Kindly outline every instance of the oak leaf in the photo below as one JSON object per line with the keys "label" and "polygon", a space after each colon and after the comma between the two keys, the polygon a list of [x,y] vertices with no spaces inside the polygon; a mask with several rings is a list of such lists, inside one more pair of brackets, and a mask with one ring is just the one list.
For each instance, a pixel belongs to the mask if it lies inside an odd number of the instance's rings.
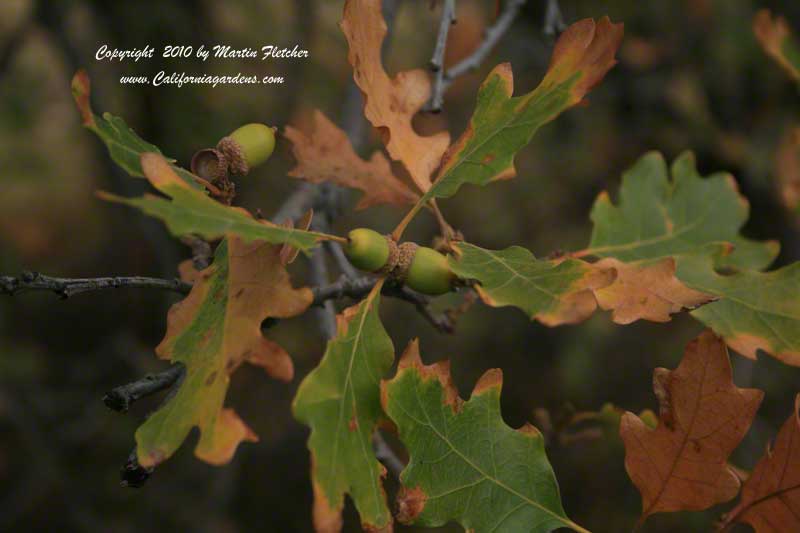
{"label": "oak leaf", "polygon": [[355,209],[361,209],[380,204],[403,205],[413,203],[418,197],[406,185],[392,174],[390,164],[383,154],[377,151],[373,153],[369,161],[362,160],[355,152],[346,134],[336,126],[321,112],[317,110],[314,114],[314,130],[310,136],[291,126],[286,126],[284,134],[292,143],[292,151],[298,163],[288,174],[315,183],[328,181],[343,186],[361,190],[363,194]]}
{"label": "oak leaf", "polygon": [[[81,115],[82,125],[97,135],[100,140],[105,144],[112,160],[131,176],[140,177],[144,176],[140,161],[141,155],[145,153],[161,153],[158,147],[142,139],[126,124],[122,118],[104,112],[102,117],[94,114],[90,104],[91,88],[90,80],[85,70],[81,69],[74,76],[71,83],[72,94]],[[194,188],[203,188],[192,173],[174,164],[175,159],[168,159],[169,163],[182,180]]]}
{"label": "oak leaf", "polygon": [[733,498],[738,492],[741,480],[727,464],[728,458],[747,432],[763,397],[760,390],[737,388],[733,382],[729,357],[724,343],[707,330],[688,345],[678,368],[673,371],[660,368],[654,372],[654,389],[659,400],[659,424],[654,430],[647,427],[640,417],[628,412],[623,415],[620,425],[620,433],[626,449],[625,468],[641,494],[643,507],[640,523],[653,513],[686,510],[701,510]]}
{"label": "oak leaf", "polygon": [[769,10],[763,9],[758,11],[753,21],[753,30],[764,51],[778,63],[791,78],[800,84],[800,45],[793,36],[785,19],[779,16],[773,18]]}
{"label": "oak leaf", "polygon": [[675,276],[676,266],[673,258],[666,258],[649,262],[625,263],[613,258],[606,258],[594,263],[595,267],[616,271],[615,280],[610,285],[593,290],[601,309],[612,311],[612,318],[615,323],[626,324],[642,319],[657,322],[666,322],[671,319],[670,315],[686,308],[690,309],[714,299],[713,296],[688,288]]}
{"label": "oak leaf", "polygon": [[790,531],[800,531],[800,418],[797,413],[800,408],[800,394],[795,399],[793,412],[781,428],[773,447],[769,447],[742,487],[740,503],[723,518],[721,528],[737,522],[747,522],[759,533],[778,533]]}
{"label": "oak leaf", "polygon": [[452,382],[448,360],[425,366],[421,362],[417,340],[410,343],[400,360],[396,376],[381,383],[381,401],[386,412],[398,428],[399,437],[409,452],[410,462],[400,475],[401,487],[398,498],[398,521],[434,527],[455,521],[469,531],[480,533],[507,531],[546,532],[565,527],[578,531],[587,531],[567,518],[561,503],[557,481],[546,456],[543,435],[529,423],[515,430],[504,423],[500,409],[502,373],[499,369],[488,370],[478,381],[468,402],[461,400]]}
{"label": "oak leaf", "polygon": [[615,275],[613,269],[603,269],[582,261],[572,259],[560,260],[538,260],[526,249],[516,246],[497,251],[484,249],[465,242],[453,243],[454,254],[449,258],[451,269],[460,278],[477,281],[475,288],[483,301],[488,305],[496,307],[511,305],[523,310],[529,317],[549,326],[577,323],[589,317],[597,307],[594,291],[611,283]]}
{"label": "oak leaf", "polygon": [[536,89],[521,96],[513,97],[513,75],[509,63],[500,64],[493,69],[482,84],[478,94],[475,111],[466,130],[446,152],[434,183],[423,199],[452,196],[465,183],[485,185],[495,180],[510,178],[516,175],[513,161],[517,152],[528,143],[539,128],[582,100],[585,95],[607,72],[616,62],[614,55],[622,39],[623,25],[611,23],[607,16],[596,22],[591,19],[584,19],[572,25],[563,32],[556,44],[547,73]]}
{"label": "oak leaf", "polygon": [[432,172],[438,167],[442,157],[450,142],[450,135],[446,132],[440,132],[431,136],[420,136],[413,128],[412,119],[428,100],[431,93],[431,85],[427,72],[417,69],[398,73],[394,78],[390,78],[384,69],[381,57],[382,43],[387,32],[387,27],[381,12],[381,2],[377,0],[346,0],[343,17],[340,26],[348,42],[349,48],[348,59],[353,69],[354,81],[364,95],[364,114],[371,124],[378,129],[388,152],[394,160],[402,162],[420,191],[425,192],[430,188]]}
{"label": "oak leaf", "polygon": [[148,194],[138,198],[126,198],[103,192],[97,193],[103,199],[136,207],[149,215],[163,220],[172,234],[179,236],[195,234],[210,240],[217,239],[229,235],[235,235],[248,242],[261,240],[275,244],[287,244],[306,253],[321,240],[335,238],[321,233],[274,224],[265,220],[256,219],[243,208],[227,206],[210,198],[207,194],[191,187],[178,177],[173,168],[161,155],[154,153],[144,153],[141,157],[141,166],[146,177],[155,188],[169,197],[171,201],[161,197]]}
{"label": "oak leaf", "polygon": [[138,460],[145,467],[156,465],[173,454],[196,425],[201,432],[194,454],[210,464],[222,464],[230,461],[240,441],[256,441],[257,437],[232,409],[223,408],[230,375],[244,362],[263,367],[269,375],[283,381],[292,380],[293,366],[287,353],[277,344],[264,337],[261,331],[262,321],[269,317],[286,318],[301,314],[311,303],[313,296],[308,288],[293,289],[288,274],[280,259],[281,247],[258,242],[246,244],[236,237],[230,237],[218,245],[212,265],[197,273],[189,274],[195,279],[190,294],[169,310],[166,335],[155,351],[160,358],[186,365],[186,374],[175,394],[158,410],[149,417],[136,433]]}
{"label": "oak leaf", "polygon": [[315,529],[320,532],[338,532],[341,528],[345,493],[350,495],[360,516],[363,528],[368,531],[391,531],[393,522],[382,485],[386,470],[376,457],[372,447],[372,437],[379,421],[385,420],[380,403],[380,379],[387,374],[394,360],[393,344],[380,321],[378,310],[382,282],[379,282],[364,301],[347,309],[337,317],[337,336],[329,341],[324,355],[318,366],[307,375],[300,385],[293,403],[293,411],[296,418],[311,428],[308,445],[311,455],[314,500],[313,519]]}

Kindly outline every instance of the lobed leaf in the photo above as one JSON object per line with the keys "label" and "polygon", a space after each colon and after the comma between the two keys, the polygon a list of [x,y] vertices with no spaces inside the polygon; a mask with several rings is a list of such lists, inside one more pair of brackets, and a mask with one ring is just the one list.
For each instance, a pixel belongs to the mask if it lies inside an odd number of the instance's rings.
{"label": "lobed leaf", "polygon": [[368,162],[363,160],[355,153],[346,134],[336,126],[320,111],[316,110],[314,114],[314,130],[310,137],[290,126],[286,126],[284,134],[292,143],[292,151],[298,163],[289,173],[290,176],[301,178],[313,183],[330,182],[343,186],[361,190],[364,194],[356,206],[357,210],[380,204],[402,205],[414,203],[418,196],[414,193],[401,181],[392,174],[390,164],[381,152],[375,151]]}
{"label": "lobed leaf", "polygon": [[739,444],[749,428],[763,397],[760,390],[738,388],[733,384],[731,367],[725,344],[707,330],[689,344],[678,368],[673,371],[660,368],[654,372],[654,389],[659,400],[659,425],[654,429],[648,428],[640,417],[628,412],[623,415],[620,425],[620,433],[626,449],[625,468],[642,496],[642,522],[653,513],[686,510],[701,510],[736,497],[740,484],[739,478],[727,463],[728,457]]}
{"label": "lobed leaf", "polygon": [[107,193],[100,193],[101,198],[135,207],[148,214],[164,221],[171,233],[177,236],[196,234],[208,239],[215,239],[234,234],[247,242],[261,240],[275,244],[287,244],[306,253],[319,241],[334,238],[325,234],[274,224],[265,220],[257,220],[248,212],[242,208],[226,206],[209,197],[203,192],[192,188],[177,176],[172,167],[161,155],[153,153],[144,153],[141,158],[141,166],[147,178],[156,189],[168,196],[170,200],[165,198],[148,194],[138,198],[125,198]]}
{"label": "lobed leaf", "polygon": [[773,18],[769,10],[763,9],[758,11],[753,21],[753,30],[757,39],[766,53],[780,65],[791,78],[800,84],[800,44],[792,34],[785,19],[780,16]]}
{"label": "lobed leaf", "polygon": [[185,364],[186,374],[175,394],[136,431],[138,460],[143,467],[153,466],[168,458],[178,449],[193,427],[199,427],[200,437],[194,453],[197,457],[212,464],[228,463],[241,441],[256,441],[257,437],[232,409],[223,408],[230,375],[245,361],[262,367],[270,375],[283,381],[291,381],[293,374],[293,365],[287,353],[278,345],[262,336],[261,322],[268,317],[286,318],[300,314],[312,303],[313,296],[308,288],[292,289],[288,274],[280,258],[281,247],[258,242],[247,244],[233,236],[222,242],[216,250],[213,263],[202,272],[189,272],[194,281],[190,295],[170,308],[166,335],[155,351],[160,358]]}
{"label": "lobed leaf", "polygon": [[610,257],[594,263],[594,267],[612,270],[617,274],[611,285],[598,288],[594,292],[601,309],[612,311],[612,320],[619,324],[628,324],[640,319],[658,322],[668,322],[671,318],[671,314],[678,312],[685,308],[690,309],[713,300],[714,296],[686,287],[676,276],[676,261],[671,257],[649,261],[626,263]]}
{"label": "lobed leaf", "polygon": [[800,285],[800,263],[795,263],[777,270],[765,273],[750,271],[741,272],[731,275],[721,275],[714,270],[710,258],[688,257],[681,260],[678,275],[687,285],[716,296],[717,300],[690,312],[693,316],[721,335],[732,348],[743,355],[755,359],[759,348],[787,364],[800,365]]}
{"label": "lobed leaf", "polygon": [[593,291],[609,284],[614,280],[614,269],[601,269],[582,261],[572,259],[560,260],[538,260],[526,249],[515,246],[499,251],[486,250],[465,242],[453,244],[454,255],[449,257],[450,268],[458,277],[479,281],[476,289],[483,301],[489,305],[497,307],[511,305],[523,310],[528,316],[550,326],[579,322],[587,318],[595,311],[597,304]]}
{"label": "lobed leaf", "polygon": [[[123,119],[106,112],[101,117],[94,114],[90,103],[91,85],[89,77],[85,70],[81,69],[74,75],[71,85],[73,97],[80,112],[83,126],[95,133],[106,146],[110,156],[115,163],[132,176],[141,177],[145,176],[140,161],[141,155],[145,153],[161,153],[158,147],[142,139],[125,123]],[[194,175],[182,168],[173,164],[175,159],[168,159],[169,163],[182,180],[194,188],[202,190],[202,185],[196,180]]]}
{"label": "lobed leaf", "polygon": [[800,418],[797,413],[800,408],[800,394],[795,399],[793,411],[781,429],[773,446],[769,447],[743,485],[740,503],[723,518],[720,528],[727,527],[736,522],[745,522],[751,525],[757,533],[792,531],[800,531]]}
{"label": "lobed leaf", "polygon": [[513,177],[516,173],[513,162],[516,152],[529,143],[536,131],[564,111],[581,102],[587,92],[598,82],[615,63],[614,55],[622,39],[623,25],[611,23],[608,17],[603,17],[597,24],[591,19],[584,19],[567,28],[556,44],[547,73],[538,88],[527,94],[513,98],[513,75],[509,63],[500,64],[491,71],[479,90],[475,110],[466,131],[445,153],[434,184],[425,195],[424,202],[431,198],[452,196],[465,183],[485,185],[495,180]]}
{"label": "lobed leaf", "polygon": [[381,12],[381,2],[374,0],[346,0],[340,26],[349,44],[348,60],[353,68],[353,79],[365,97],[364,114],[371,124],[378,129],[388,152],[394,160],[402,162],[420,191],[425,192],[431,187],[431,175],[439,165],[442,157],[450,142],[450,136],[446,131],[430,136],[420,136],[413,128],[412,119],[428,100],[431,92],[431,84],[427,73],[421,69],[402,72],[390,79],[384,68],[381,57],[382,43],[388,30]]}
{"label": "lobed leaf", "polygon": [[412,341],[401,358],[395,378],[381,383],[381,401],[386,412],[398,427],[400,439],[409,451],[410,461],[400,477],[402,486],[398,496],[398,521],[436,527],[453,520],[473,532],[510,531],[545,532],[564,527],[580,531],[587,531],[567,518],[562,506],[556,479],[546,456],[542,434],[529,423],[516,431],[505,424],[500,413],[502,374],[499,369],[489,370],[477,383],[468,402],[462,401],[452,383],[447,360],[425,367],[420,359],[417,341]]}
{"label": "lobed leaf", "polygon": [[[755,358],[758,348],[789,364],[800,365],[800,289],[800,267],[797,263],[771,272],[758,272],[771,263],[778,251],[778,243],[750,241],[738,233],[747,219],[749,208],[746,200],[740,196],[733,178],[725,173],[703,178],[698,174],[691,153],[682,154],[672,165],[672,182],[668,177],[666,164],[660,154],[654,152],[644,156],[623,176],[618,205],[613,205],[605,192],[598,197],[591,214],[594,225],[590,247],[582,253],[613,259],[621,264],[612,265],[605,258],[596,265],[615,266],[618,280],[596,292],[602,307],[608,308],[606,300],[609,294],[615,294],[619,301],[630,301],[623,319],[615,312],[615,320],[624,323],[640,318],[662,321],[682,307],[702,305],[691,314],[723,337],[730,346],[748,357]],[[636,295],[649,286],[641,305],[637,305]],[[658,280],[651,279],[660,264],[663,271]]]}
{"label": "lobed leaf", "polygon": [[738,234],[748,217],[750,204],[740,195],[735,181],[730,174],[718,173],[703,179],[697,172],[693,155],[687,151],[676,159],[671,167],[672,180],[670,181],[665,160],[658,152],[650,152],[639,159],[635,166],[623,174],[618,206],[613,204],[605,191],[597,198],[590,215],[594,225],[588,252],[599,257],[613,257],[626,263],[695,254],[704,255],[716,254],[715,266],[744,269],[764,269],[773,261],[778,252],[778,243],[771,241],[762,243],[749,240]]}
{"label": "lobed leaf", "polygon": [[296,418],[311,428],[308,446],[311,453],[314,496],[313,522],[317,531],[337,531],[341,530],[344,495],[350,494],[366,531],[391,530],[392,520],[381,481],[386,471],[373,452],[372,437],[378,423],[383,417],[380,401],[380,380],[389,371],[394,359],[394,349],[390,338],[381,324],[378,312],[380,281],[364,301],[347,309],[337,317],[338,331],[337,337],[328,342],[325,354],[317,367],[306,376],[300,385],[293,403],[293,411]]}

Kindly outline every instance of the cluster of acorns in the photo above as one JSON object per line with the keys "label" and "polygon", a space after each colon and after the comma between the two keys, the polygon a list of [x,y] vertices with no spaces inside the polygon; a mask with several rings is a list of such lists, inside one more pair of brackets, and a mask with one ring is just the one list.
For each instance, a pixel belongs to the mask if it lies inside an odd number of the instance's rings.
{"label": "cluster of acorns", "polygon": [[413,243],[403,243],[398,245],[388,236],[384,236],[373,230],[365,228],[358,228],[349,232],[347,244],[344,248],[346,255],[354,266],[365,271],[389,274],[403,282],[409,287],[421,293],[431,295],[440,295],[450,291],[455,278],[444,255],[431,248],[419,246]]}
{"label": "cluster of acorns", "polygon": [[[359,228],[349,232],[345,253],[355,267],[366,271],[385,274],[421,293],[431,295],[440,295],[450,291],[455,278],[444,255],[434,249],[420,246],[409,242],[398,244],[389,236],[384,236],[371,229]],[[224,194],[219,199],[229,204],[233,194],[233,184],[229,180],[229,175],[247,175],[250,169],[263,163],[271,156],[275,146],[275,130],[263,124],[251,123],[241,127],[219,141],[216,147],[198,151],[192,159],[191,168],[193,173],[222,189]]]}

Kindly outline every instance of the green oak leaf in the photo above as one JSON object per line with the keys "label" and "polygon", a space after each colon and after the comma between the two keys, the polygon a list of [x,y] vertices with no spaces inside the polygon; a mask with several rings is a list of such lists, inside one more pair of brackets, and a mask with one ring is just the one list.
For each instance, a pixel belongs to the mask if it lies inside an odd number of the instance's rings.
{"label": "green oak leaf", "polygon": [[423,198],[422,203],[434,197],[450,197],[465,183],[485,185],[495,180],[513,177],[515,173],[513,160],[517,151],[526,145],[539,128],[582,100],[585,94],[598,82],[615,63],[614,55],[622,39],[623,24],[613,24],[604,16],[596,25],[593,19],[584,19],[570,26],[558,39],[545,77],[536,89],[525,95],[513,97],[513,76],[509,63],[501,64],[494,68],[483,83],[478,93],[476,107],[467,129],[445,154],[436,179]]}
{"label": "green oak leaf", "polygon": [[[144,174],[140,163],[140,156],[144,153],[161,153],[160,149],[154,145],[145,141],[128,126],[123,119],[106,112],[101,116],[94,114],[90,104],[90,91],[91,85],[87,73],[83,70],[79,70],[73,77],[71,86],[74,99],[81,115],[83,126],[95,133],[106,146],[110,156],[115,163],[132,176],[143,178]],[[168,159],[173,169],[186,183],[195,188],[201,190],[202,186],[193,174],[174,164],[175,159]]]}
{"label": "green oak leaf", "polygon": [[462,401],[452,383],[447,360],[426,367],[421,363],[417,342],[413,340],[401,359],[396,376],[380,385],[383,408],[398,428],[399,437],[409,452],[410,460],[400,477],[402,486],[398,498],[398,521],[434,527],[453,521],[476,533],[503,532],[547,532],[564,527],[579,531],[587,531],[567,518],[561,503],[557,481],[545,453],[544,440],[540,432],[528,423],[517,431],[504,424],[500,409],[502,374],[499,369],[489,370],[477,383],[468,402]]}
{"label": "green oak leaf", "polygon": [[312,428],[307,448],[311,451],[314,497],[314,526],[319,531],[338,531],[341,527],[344,494],[349,494],[358,510],[364,529],[370,531],[391,528],[392,520],[381,481],[386,471],[373,452],[372,437],[379,421],[384,419],[380,402],[380,379],[386,375],[395,359],[393,345],[380,320],[378,310],[381,281],[363,302],[345,310],[338,318],[338,335],[329,342],[321,362],[301,383],[293,404],[293,411],[296,418]]}
{"label": "green oak leaf", "polygon": [[451,269],[459,278],[479,281],[476,289],[484,302],[495,307],[511,305],[523,310],[528,316],[550,326],[580,322],[592,314],[598,305],[592,290],[606,286],[614,280],[614,271],[596,268],[583,261],[571,259],[561,260],[538,260],[527,250],[517,246],[498,251],[483,249],[465,242],[453,244],[454,254],[448,257]]}
{"label": "green oak leaf", "polygon": [[[719,267],[750,269],[765,269],[773,261],[780,248],[775,241],[757,242],[745,238],[738,234],[749,215],[749,203],[740,195],[735,181],[729,173],[718,173],[703,179],[696,170],[694,156],[689,152],[682,153],[672,164],[670,182],[666,163],[659,152],[650,152],[640,158],[634,166],[623,175],[618,205],[614,205],[605,191],[599,195],[592,209],[591,216],[594,226],[589,247],[585,252],[600,257],[613,257],[625,262],[630,262],[691,254],[716,254],[715,264]],[[719,253],[725,249],[718,245],[732,245],[731,253]]]}
{"label": "green oak leaf", "polygon": [[215,239],[230,235],[236,235],[248,242],[255,240],[262,240],[274,244],[285,243],[307,254],[318,241],[336,238],[325,234],[273,224],[265,220],[257,220],[248,212],[242,208],[226,206],[208,196],[202,192],[189,186],[175,174],[174,169],[161,155],[153,153],[142,154],[141,166],[147,178],[155,188],[169,197],[171,201],[165,198],[148,194],[138,198],[126,198],[102,192],[98,194],[101,198],[135,207],[149,215],[163,220],[172,234],[179,236],[195,234],[207,239]]}
{"label": "green oak leaf", "polygon": [[750,241],[738,232],[747,220],[749,208],[746,200],[740,196],[733,178],[727,174],[716,174],[703,179],[696,171],[693,155],[687,152],[676,159],[671,168],[672,181],[668,177],[666,164],[660,154],[653,152],[644,156],[623,176],[618,205],[612,204],[606,192],[600,195],[591,213],[594,226],[590,247],[582,254],[614,258],[627,264],[647,264],[657,259],[670,258],[675,261],[675,277],[687,287],[715,297],[713,301],[695,309],[691,314],[719,334],[734,349],[753,359],[760,349],[789,364],[800,365],[800,268],[797,263],[771,272],[758,272],[771,263],[778,251],[778,243]]}
{"label": "green oak leaf", "polygon": [[713,329],[719,335],[735,350],[748,357],[755,359],[759,348],[787,364],[800,366],[800,262],[769,272],[742,271],[731,275],[721,275],[715,271],[710,258],[693,256],[678,260],[677,276],[690,287],[717,296],[716,300],[692,311],[691,315]]}
{"label": "green oak leaf", "polygon": [[224,464],[230,460],[240,442],[257,440],[256,436],[231,408],[223,408],[231,374],[244,362],[260,366],[270,375],[285,382],[293,378],[293,365],[287,353],[279,346],[262,335],[261,323],[269,317],[286,318],[301,314],[311,303],[313,296],[308,288],[293,289],[281,257],[282,247],[258,242],[246,244],[234,237],[223,241],[217,248],[213,263],[206,269],[192,275],[193,286],[189,295],[170,309],[165,337],[156,349],[158,357],[185,365],[186,372],[174,395],[145,421],[136,433],[138,460],[144,466],[153,466],[170,457],[180,446],[195,426],[200,429],[200,437],[195,450],[197,457],[212,464]]}

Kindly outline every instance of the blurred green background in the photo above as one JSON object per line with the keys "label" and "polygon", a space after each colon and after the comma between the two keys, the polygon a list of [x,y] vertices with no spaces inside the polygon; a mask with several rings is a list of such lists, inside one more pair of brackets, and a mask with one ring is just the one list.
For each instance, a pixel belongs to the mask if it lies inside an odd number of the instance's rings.
{"label": "blurred green background", "polygon": [[[193,151],[210,145],[242,123],[257,121],[283,127],[318,107],[336,122],[346,113],[351,77],[344,38],[338,28],[342,1],[191,0],[91,1],[3,0],[0,13],[0,274],[15,274],[24,269],[60,276],[141,275],[171,277],[190,250],[168,236],[162,225],[124,207],[106,204],[94,197],[97,188],[131,196],[147,189],[146,183],[118,172],[97,139],[81,127],[68,87],[73,71],[84,66],[93,81],[93,107],[122,116],[141,135],[187,166]],[[138,490],[119,487],[119,468],[132,448],[135,428],[161,398],[144,399],[124,415],[109,411],[101,401],[105,390],[167,367],[151,351],[164,334],[166,310],[177,296],[143,289],[83,294],[62,302],[49,292],[0,297],[0,531],[310,531],[311,499],[305,428],[291,418],[290,403],[299,381],[318,362],[325,345],[312,313],[282,322],[269,333],[291,353],[298,371],[288,387],[245,365],[234,376],[227,401],[261,437],[260,444],[242,444],[230,466],[213,468],[192,457],[195,435]],[[775,152],[787,129],[800,121],[800,91],[760,49],[750,28],[755,10],[767,6],[800,32],[800,3],[736,0],[560,1],[565,22],[607,14],[626,25],[619,63],[589,96],[589,106],[573,109],[539,132],[517,158],[518,178],[482,188],[465,186],[457,196],[440,204],[448,220],[473,243],[495,249],[518,243],[539,255],[585,247],[590,234],[589,209],[600,190],[616,190],[622,172],[647,150],[661,150],[669,160],[688,148],[696,153],[700,172],[732,171],[753,208],[745,235],[782,241],[778,266],[800,259],[799,217],[782,207],[776,184]],[[578,326],[548,329],[514,309],[492,309],[477,304],[460,320],[455,336],[439,334],[407,303],[385,299],[381,315],[398,351],[418,335],[425,361],[451,358],[455,381],[464,397],[484,370],[496,366],[504,370],[503,414],[514,428],[543,408],[555,413],[598,409],[606,401],[635,412],[656,406],[650,379],[655,366],[674,368],[701,326],[683,313],[667,324],[613,325],[605,312]],[[569,517],[594,531],[630,531],[640,512],[640,497],[624,472],[622,442],[612,436],[548,446]],[[536,87],[546,68],[554,40],[542,32],[546,1],[530,1],[484,66],[451,87],[443,114],[418,116],[419,131],[446,129],[459,136],[471,113],[479,81],[499,61],[512,62],[518,94]],[[751,469],[790,411],[800,384],[800,371],[762,355],[756,363],[733,354],[736,383],[768,391],[752,429],[732,459],[740,467]],[[399,5],[386,61],[388,72],[428,65],[442,8],[435,2],[407,0]],[[272,161],[238,183],[240,203],[270,216],[299,183],[286,175],[294,162],[283,138]],[[246,47],[301,45],[312,57],[302,61],[165,61],[158,52],[167,44],[218,44]],[[151,75],[161,70],[283,75],[285,86],[122,86],[121,75]],[[494,0],[460,0],[448,52],[449,63],[468,55],[496,14]],[[643,531],[707,531],[729,504],[702,513],[655,515]],[[334,222],[337,233],[362,225],[389,231],[404,213],[390,207],[346,212]],[[97,62],[93,54],[102,43],[114,48],[156,47],[156,58],[136,63]],[[436,232],[434,220],[422,215],[407,236],[425,244]],[[359,531],[357,516],[348,502],[345,530]],[[303,259],[292,268],[297,284],[307,278]],[[359,150],[364,157],[380,144],[373,134]],[[446,296],[436,306],[443,308],[459,303],[459,296]]]}

